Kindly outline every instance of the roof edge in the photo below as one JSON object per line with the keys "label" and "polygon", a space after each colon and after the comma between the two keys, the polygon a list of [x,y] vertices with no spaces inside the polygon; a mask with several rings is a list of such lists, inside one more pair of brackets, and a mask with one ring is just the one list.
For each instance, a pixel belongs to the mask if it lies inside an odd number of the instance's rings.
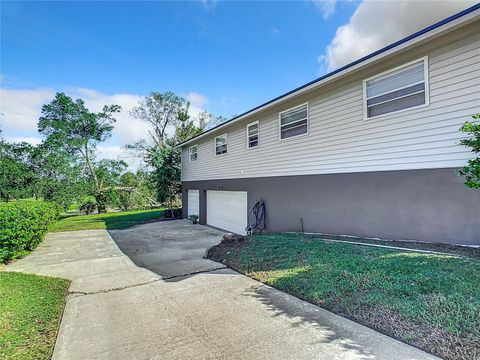
{"label": "roof edge", "polygon": [[480,9],[480,3],[479,3],[429,26],[384,47],[354,61],[320,77],[306,83],[268,101],[249,110],[226,121],[187,140],[175,145],[175,148],[183,147],[194,140],[201,138],[214,131],[227,126],[251,114],[300,91],[315,85],[320,85],[323,81],[348,70],[349,69],[366,61],[384,53],[434,30],[450,23]]}

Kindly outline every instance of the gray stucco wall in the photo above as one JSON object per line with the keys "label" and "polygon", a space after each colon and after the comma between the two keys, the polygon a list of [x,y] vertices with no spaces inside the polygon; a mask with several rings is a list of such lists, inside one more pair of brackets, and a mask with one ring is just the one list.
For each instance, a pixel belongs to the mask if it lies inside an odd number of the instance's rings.
{"label": "gray stucco wall", "polygon": [[187,200],[186,193],[188,189],[200,189],[200,222],[206,224],[206,190],[216,190],[247,191],[249,211],[257,200],[262,199],[266,202],[267,230],[276,232],[287,231],[300,231],[300,218],[303,218],[305,232],[315,232],[392,239],[405,239],[437,242],[480,245],[480,191],[466,188],[463,184],[455,169],[430,169],[424,170],[392,171],[338,174],[272,177],[197,181],[183,182],[183,214],[186,218]]}

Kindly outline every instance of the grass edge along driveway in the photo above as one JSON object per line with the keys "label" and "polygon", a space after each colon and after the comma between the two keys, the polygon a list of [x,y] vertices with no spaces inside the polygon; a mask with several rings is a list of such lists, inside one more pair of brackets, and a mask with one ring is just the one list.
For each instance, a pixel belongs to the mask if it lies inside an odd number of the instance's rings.
{"label": "grass edge along driveway", "polygon": [[21,273],[0,271],[0,358],[5,360],[50,359],[52,354],[62,316],[70,280]]}
{"label": "grass edge along driveway", "polygon": [[49,232],[58,232],[84,230],[101,229],[125,229],[136,225],[158,220],[162,218],[165,211],[164,207],[159,209],[143,210],[139,210],[123,212],[116,212],[87,215],[61,215],[60,220],[49,228]]}
{"label": "grass edge along driveway", "polygon": [[480,261],[475,259],[372,247],[323,241],[319,235],[283,234],[258,234],[243,243],[227,245],[221,244],[211,250],[210,257],[255,279],[410,344],[446,359],[480,359]]}

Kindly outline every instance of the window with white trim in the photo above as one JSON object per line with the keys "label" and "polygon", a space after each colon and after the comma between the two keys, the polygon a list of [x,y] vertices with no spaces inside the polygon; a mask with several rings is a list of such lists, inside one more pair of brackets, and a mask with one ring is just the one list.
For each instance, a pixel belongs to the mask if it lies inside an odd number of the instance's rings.
{"label": "window with white trim", "polygon": [[215,138],[215,151],[216,155],[219,155],[227,153],[227,134],[223,134]]}
{"label": "window with white trim", "polygon": [[304,104],[280,113],[280,139],[284,139],[297,136],[303,135],[308,133],[308,103]]}
{"label": "window with white trim", "polygon": [[197,146],[198,145],[194,145],[189,148],[189,157],[190,161],[196,161],[198,159]]}
{"label": "window with white trim", "polygon": [[247,125],[247,147],[250,148],[254,148],[259,146],[259,122],[257,121]]}
{"label": "window with white trim", "polygon": [[365,118],[370,118],[386,114],[400,111],[422,106],[428,105],[428,57],[407,64],[366,80],[363,81],[364,91],[364,102]]}

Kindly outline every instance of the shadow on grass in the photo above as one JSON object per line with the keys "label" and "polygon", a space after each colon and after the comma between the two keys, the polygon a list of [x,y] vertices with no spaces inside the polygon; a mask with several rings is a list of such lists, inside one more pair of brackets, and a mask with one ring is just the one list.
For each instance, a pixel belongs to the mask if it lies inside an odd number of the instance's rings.
{"label": "shadow on grass", "polygon": [[[285,234],[272,235],[256,235],[253,240],[240,245],[220,247],[211,258],[269,285],[406,342],[448,359],[474,359],[480,355],[480,317],[480,261],[448,255],[437,255],[327,242],[317,239]],[[313,320],[292,312],[281,303],[274,302],[262,293],[252,294],[280,314],[290,315],[299,321],[308,323]]]}

